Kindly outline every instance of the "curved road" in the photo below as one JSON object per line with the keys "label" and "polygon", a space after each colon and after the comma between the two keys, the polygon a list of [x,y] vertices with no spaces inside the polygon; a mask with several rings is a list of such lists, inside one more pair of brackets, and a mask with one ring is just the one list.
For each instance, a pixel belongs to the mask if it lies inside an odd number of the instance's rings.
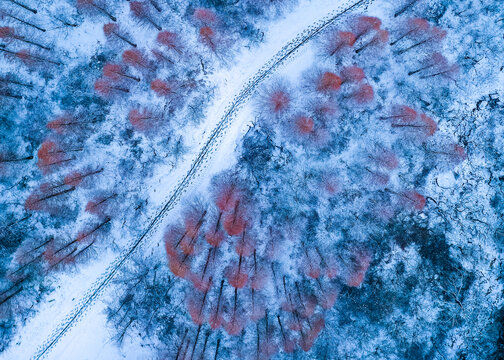
{"label": "curved road", "polygon": [[189,170],[186,174],[177,184],[175,188],[170,194],[160,211],[156,214],[140,237],[131,242],[127,249],[118,256],[97,279],[73,309],[37,350],[32,359],[44,359],[58,342],[82,317],[115,276],[119,269],[140,246],[158,227],[169,211],[174,207],[193,180],[203,169],[212,154],[220,143],[226,130],[230,125],[243,104],[249,99],[259,85],[279,68],[287,59],[291,57],[304,45],[347,13],[360,8],[365,8],[375,0],[355,0],[348,1],[336,11],[315,23],[306,29],[287,44],[272,58],[250,79],[246,83],[241,90],[227,107],[223,116],[213,130],[197,156],[193,161]]}

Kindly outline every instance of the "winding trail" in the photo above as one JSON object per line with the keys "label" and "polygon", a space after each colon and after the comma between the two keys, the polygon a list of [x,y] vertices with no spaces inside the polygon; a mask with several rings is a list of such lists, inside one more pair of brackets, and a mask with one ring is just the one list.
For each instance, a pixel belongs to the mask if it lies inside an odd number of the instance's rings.
{"label": "winding trail", "polygon": [[156,230],[170,210],[172,210],[188,187],[193,181],[204,169],[210,158],[211,154],[215,152],[225,133],[243,104],[248,100],[260,84],[277,70],[285,61],[291,57],[302,47],[325,29],[333,24],[339,19],[350,12],[360,8],[365,8],[375,0],[350,0],[344,2],[337,10],[311,25],[289,42],[278,52],[250,78],[226,108],[221,120],[217,123],[186,174],[177,184],[165,201],[163,206],[152,219],[147,227],[140,237],[131,242],[125,250],[119,254],[107,268],[104,273],[99,276],[72,310],[39,347],[31,359],[42,359],[46,357],[59,341],[84,315],[101,293],[105,290],[120,268]]}

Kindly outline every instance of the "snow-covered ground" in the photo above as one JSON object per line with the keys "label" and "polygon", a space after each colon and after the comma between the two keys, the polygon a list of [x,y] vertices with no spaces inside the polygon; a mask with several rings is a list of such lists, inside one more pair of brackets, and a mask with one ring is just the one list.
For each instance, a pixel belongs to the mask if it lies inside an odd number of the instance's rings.
{"label": "snow-covered ground", "polygon": [[[215,126],[220,120],[228,104],[250,78],[289,41],[302,31],[331,12],[341,9],[354,1],[314,0],[303,0],[283,18],[271,24],[265,36],[264,43],[257,48],[243,49],[228,68],[224,68],[210,76],[210,80],[218,89],[215,95],[216,100],[206,111],[205,121],[197,128],[191,130],[191,136],[200,146],[193,147],[194,151],[188,154],[175,171],[168,176],[157,174],[152,179],[151,188],[154,193],[151,198],[158,202],[150,204],[155,208],[161,207],[182,176],[187,173],[193,160]],[[104,272],[118,254],[112,250],[95,260],[73,272],[59,275],[56,280],[55,290],[41,306],[37,315],[27,321],[26,325],[18,331],[10,349],[0,355],[0,359],[24,359],[30,357],[58,325],[62,323],[65,317],[76,305],[100,274]],[[149,351],[137,343],[126,345],[121,353],[109,339],[109,333],[103,311],[105,305],[100,301],[96,301],[84,315],[53,348],[48,357],[52,359],[149,359]],[[235,163],[233,151],[242,134],[246,133],[247,125],[254,119],[250,106],[245,105],[226,132],[219,146],[205,167],[205,171],[186,190],[186,196],[200,187],[204,187],[214,174]],[[150,246],[158,247],[163,223],[147,241],[152,242],[141,249],[147,252]],[[296,61],[308,63],[311,56],[310,52],[301,50]],[[163,220],[167,222],[176,215],[177,207]],[[104,297],[110,296],[105,290]],[[289,70],[288,65],[283,71]]]}

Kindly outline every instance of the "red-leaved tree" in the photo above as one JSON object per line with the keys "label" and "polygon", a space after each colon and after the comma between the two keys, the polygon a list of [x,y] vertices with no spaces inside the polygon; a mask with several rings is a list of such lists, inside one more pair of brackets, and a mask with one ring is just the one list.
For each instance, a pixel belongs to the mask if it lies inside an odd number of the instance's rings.
{"label": "red-leaved tree", "polygon": [[351,83],[358,83],[362,81],[365,77],[365,73],[364,73],[363,69],[357,66],[350,66],[346,67],[343,67],[341,71],[340,76],[342,80],[342,84]]}
{"label": "red-leaved tree", "polygon": [[410,18],[405,21],[400,27],[399,29],[397,38],[389,45],[393,46],[400,41],[406,38],[416,38],[422,35],[429,30],[430,25],[426,19],[420,18]]}
{"label": "red-leaved tree", "polygon": [[361,249],[355,249],[352,254],[351,260],[352,260],[348,270],[347,278],[346,282],[348,286],[355,287],[359,287],[364,280],[365,275],[369,267],[371,261],[371,257],[368,251]]}
{"label": "red-leaved tree", "polygon": [[82,148],[66,149],[52,140],[46,139],[41,145],[37,153],[38,159],[37,165],[41,171],[45,174],[49,173],[56,170],[61,167],[67,165],[77,158],[72,154],[79,152],[83,150]]}
{"label": "red-leaved tree", "polygon": [[398,194],[403,205],[408,208],[419,211],[423,210],[426,204],[426,198],[415,190],[407,190],[409,191],[404,191]]}
{"label": "red-leaved tree", "polygon": [[92,14],[97,13],[103,14],[113,21],[117,21],[116,17],[111,14],[106,8],[106,6],[103,0],[77,0],[77,6],[80,10],[88,12]]}
{"label": "red-leaved tree", "polygon": [[361,84],[347,97],[352,100],[355,104],[360,105],[364,105],[368,104],[372,102],[374,98],[374,91],[371,85],[367,84]]}
{"label": "red-leaved tree", "polygon": [[50,65],[62,65],[62,63],[58,61],[48,57],[40,55],[36,52],[27,49],[23,49],[18,51],[12,51],[5,48],[0,48],[0,52],[4,53],[5,56],[19,60],[25,65],[29,67],[34,67],[32,68]]}
{"label": "red-leaved tree", "polygon": [[136,1],[130,1],[130,11],[134,18],[142,23],[149,24],[155,28],[159,31],[162,30],[161,26],[155,21],[149,5],[144,2]]}
{"label": "red-leaved tree", "polygon": [[379,30],[382,23],[380,19],[375,17],[365,16],[358,16],[360,17],[353,18],[350,22],[350,26],[352,30],[355,35],[355,40],[359,40],[359,39],[373,31]]}
{"label": "red-leaved tree", "polygon": [[204,8],[196,8],[193,15],[195,20],[200,23],[204,25],[212,25],[216,24],[218,20],[217,17],[216,13],[210,9]]}
{"label": "red-leaved tree", "polygon": [[108,40],[113,42],[120,41],[129,45],[135,48],[137,47],[137,44],[132,41],[127,33],[120,28],[118,24],[114,23],[106,23],[108,24],[104,24],[103,29],[105,35],[107,39]]}
{"label": "red-leaved tree", "polygon": [[422,142],[434,134],[437,130],[437,125],[434,120],[425,114],[419,114],[413,109],[404,105],[399,105],[392,108],[392,114],[385,117],[381,117],[381,119],[390,121],[392,127],[401,130],[412,137],[414,140]]}
{"label": "red-leaved tree", "polygon": [[165,47],[169,50],[173,50],[174,51],[180,55],[182,52],[182,45],[180,40],[178,34],[168,31],[163,31],[159,32],[156,38],[157,42]]}
{"label": "red-leaved tree", "polygon": [[33,191],[28,197],[25,202],[24,206],[26,210],[39,211],[44,211],[53,214],[57,214],[62,207],[63,203],[66,198],[66,196],[75,190],[75,187],[55,188],[41,185],[41,186]]}
{"label": "red-leaved tree", "polygon": [[123,86],[114,84],[110,78],[100,78],[95,81],[94,86],[94,90],[100,95],[105,98],[109,98],[129,93],[129,89]]}
{"label": "red-leaved tree", "polygon": [[377,30],[373,37],[363,44],[357,49],[355,51],[357,54],[361,52],[366,49],[373,49],[376,51],[383,48],[388,42],[389,38],[389,33],[387,30],[383,30],[379,29],[381,30]]}
{"label": "red-leaved tree", "polygon": [[331,32],[327,35],[323,41],[322,47],[322,51],[325,56],[331,57],[337,55],[341,56],[353,46],[356,40],[355,33],[336,30]]}
{"label": "red-leaved tree", "polygon": [[5,26],[7,27],[0,27],[0,39],[2,39],[6,41],[7,42],[14,41],[18,41],[31,45],[35,46],[41,49],[47,50],[51,50],[51,48],[43,45],[33,40],[29,39],[22,35],[18,34],[14,28]]}
{"label": "red-leaved tree", "polygon": [[406,53],[420,46],[426,45],[427,46],[435,46],[439,44],[446,36],[447,32],[441,28],[433,26],[428,29],[427,31],[423,32],[421,37],[416,41],[412,44],[396,52],[397,55],[401,55]]}
{"label": "red-leaved tree", "polygon": [[112,208],[111,210],[112,201],[118,196],[114,193],[110,195],[101,195],[95,197],[86,204],[85,211],[91,214],[95,215],[99,217],[105,217],[110,215]]}
{"label": "red-leaved tree", "polygon": [[96,119],[84,120],[80,118],[80,116],[68,113],[64,113],[56,117],[46,124],[47,128],[55,131],[58,135],[64,134],[70,132],[75,132],[84,128],[91,124],[97,123],[100,120]]}
{"label": "red-leaved tree", "polygon": [[135,130],[142,132],[147,133],[161,125],[162,121],[162,116],[153,111],[144,108],[142,109],[132,109],[129,113],[128,117],[131,124]]}
{"label": "red-leaved tree", "polygon": [[125,64],[131,66],[140,70],[152,70],[154,67],[150,61],[140,50],[134,49],[130,49],[124,51],[122,55],[122,59]]}
{"label": "red-leaved tree", "polygon": [[104,65],[103,70],[103,76],[114,81],[119,81],[122,79],[126,79],[133,80],[139,82],[140,82],[140,78],[127,74],[124,68],[120,64],[116,64],[108,63]]}
{"label": "red-leaved tree", "polygon": [[342,83],[342,79],[339,76],[332,72],[323,72],[319,77],[317,83],[317,91],[324,93],[330,93],[338,91],[340,88]]}

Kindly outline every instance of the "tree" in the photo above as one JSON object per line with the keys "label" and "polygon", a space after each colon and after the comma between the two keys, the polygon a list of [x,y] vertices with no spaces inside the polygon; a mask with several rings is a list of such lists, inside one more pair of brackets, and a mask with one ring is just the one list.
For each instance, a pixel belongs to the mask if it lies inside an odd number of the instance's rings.
{"label": "tree", "polygon": [[316,279],[320,276],[321,272],[320,262],[320,258],[316,255],[311,253],[307,247],[305,245],[303,241],[302,244],[302,249],[304,257],[304,266],[303,266],[305,274],[311,278]]}
{"label": "tree", "polygon": [[207,210],[203,208],[198,205],[193,205],[186,211],[184,217],[185,231],[188,237],[193,238],[198,236],[202,226],[204,224],[206,215],[207,215]]}
{"label": "tree", "polygon": [[21,81],[16,75],[12,74],[7,74],[4,76],[0,77],[0,87],[5,87],[9,85],[18,86],[24,88],[32,89],[34,85]]}
{"label": "tree", "polygon": [[208,322],[212,330],[216,330],[217,329],[223,324],[224,320],[222,312],[222,295],[224,284],[224,280],[221,280],[221,285],[220,283],[219,291],[215,305],[213,305],[213,309],[212,310]]}
{"label": "tree", "polygon": [[159,32],[163,29],[157,23],[154,19],[149,7],[146,3],[138,1],[130,1],[130,10],[132,15],[139,21],[143,23],[149,24],[156,28]]}
{"label": "tree", "polygon": [[[367,151],[367,155],[368,159],[372,161],[376,165],[382,168],[390,171],[396,169],[399,164],[399,160],[394,152],[379,144],[375,144],[374,146]],[[408,107],[405,108],[407,109],[406,113],[412,110],[414,113],[414,110]]]}
{"label": "tree", "polygon": [[322,51],[324,55],[331,57],[337,55],[343,55],[347,50],[353,46],[356,40],[355,33],[336,30],[329,33],[323,41],[322,44]]}
{"label": "tree", "polygon": [[245,325],[245,320],[243,316],[243,312],[238,309],[238,288],[235,288],[234,295],[234,304],[232,309],[230,313],[228,313],[228,319],[224,324],[224,328],[229,335],[235,336],[241,333]]}
{"label": "tree", "polygon": [[36,25],[36,24],[30,22],[26,19],[25,18],[24,20],[22,15],[18,15],[16,12],[10,11],[6,9],[0,9],[0,19],[4,20],[5,21],[14,21],[15,23],[19,23],[30,28],[31,29],[35,29],[42,32],[46,32],[46,29]]}
{"label": "tree", "polygon": [[103,195],[95,197],[86,204],[85,211],[89,213],[103,218],[109,215],[111,211],[112,200],[119,196],[115,193],[109,195]]}
{"label": "tree", "polygon": [[342,80],[341,84],[352,83],[358,83],[362,81],[365,77],[365,73],[364,73],[363,69],[357,66],[349,66],[347,67],[343,67],[340,75]]}
{"label": "tree", "polygon": [[329,93],[338,91],[340,88],[342,83],[342,79],[339,76],[332,72],[324,72],[319,78],[317,84],[317,91],[324,93]]}
{"label": "tree", "polygon": [[412,137],[418,141],[424,142],[429,137],[433,135],[437,130],[437,125],[433,119],[424,114],[419,115],[415,110],[407,106],[402,105],[398,106],[394,106],[391,115],[386,117],[381,117],[381,119],[390,121],[392,128],[400,129],[410,133]]}
{"label": "tree", "polygon": [[364,173],[360,176],[365,179],[369,184],[379,188],[386,186],[389,183],[390,177],[387,173],[384,172],[379,170],[371,169],[368,167],[364,167],[363,170]]}
{"label": "tree", "polygon": [[348,98],[352,100],[355,104],[360,105],[364,105],[368,104],[372,102],[374,98],[374,91],[371,85],[367,84],[363,84],[358,86],[358,88],[351,93]]}
{"label": "tree", "polygon": [[216,248],[208,248],[207,254],[206,261],[196,270],[190,274],[189,279],[193,284],[196,289],[202,292],[209,290],[213,284],[212,280],[215,267],[216,254],[217,250]]}
{"label": "tree", "polygon": [[48,212],[52,214],[57,214],[61,206],[60,201],[65,199],[65,195],[70,193],[74,191],[76,187],[71,187],[63,189],[60,189],[49,191],[44,188],[44,186],[40,186],[31,193],[26,200],[24,206],[26,210],[39,211],[43,211]]}
{"label": "tree", "polygon": [[218,40],[217,35],[215,31],[212,27],[208,26],[204,26],[199,29],[199,38],[202,43],[209,47],[212,51],[216,51],[218,43]]}
{"label": "tree", "polygon": [[217,23],[217,15],[211,9],[201,8],[196,8],[194,11],[193,15],[195,20],[205,25],[213,25]]}
{"label": "tree", "polygon": [[428,153],[433,155],[437,161],[444,162],[451,166],[457,165],[464,161],[467,157],[467,153],[463,147],[456,143],[448,142],[444,142],[439,144],[435,144],[432,149],[427,149]]}
{"label": "tree", "polygon": [[321,281],[317,278],[317,284],[319,287],[320,294],[318,298],[319,303],[322,308],[327,310],[331,309],[334,305],[339,295],[339,289],[332,283],[328,283],[324,286]]}
{"label": "tree", "polygon": [[273,338],[274,332],[274,327],[270,325],[269,320],[268,314],[266,312],[264,323],[264,331],[261,331],[258,323],[256,327],[257,339],[257,358],[265,359],[269,359],[273,356],[278,353],[279,349],[276,343]]}
{"label": "tree", "polygon": [[245,206],[243,202],[237,201],[232,211],[224,215],[223,227],[230,236],[234,236],[242,234],[244,232],[247,225],[246,215],[246,211]]}
{"label": "tree", "polygon": [[[101,223],[87,227],[83,230],[79,231],[75,239],[60,246],[56,249],[54,245],[48,248],[44,253],[45,260],[49,263],[49,271],[62,263],[74,263],[78,256],[83,254],[92,246],[93,246],[101,232],[105,229],[107,225],[111,222],[111,218],[105,217]],[[85,244],[84,247],[79,248],[79,244]]]}
{"label": "tree", "polygon": [[305,289],[300,287],[299,282],[296,281],[295,284],[297,298],[297,302],[296,307],[297,305],[296,313],[297,313],[304,318],[310,318],[314,314],[317,303],[316,297]]}
{"label": "tree", "polygon": [[101,96],[106,98],[110,98],[121,94],[125,94],[129,93],[129,89],[118,85],[113,84],[110,78],[100,78],[95,81],[94,86],[94,90]]}
{"label": "tree", "polygon": [[156,38],[157,42],[165,47],[169,50],[172,50],[181,55],[182,51],[182,46],[178,34],[177,34],[173,32],[166,31],[163,31],[159,32]]}
{"label": "tree", "polygon": [[206,320],[206,313],[207,301],[208,301],[207,297],[209,291],[207,288],[202,294],[198,292],[194,292],[187,294],[186,301],[189,314],[193,322],[198,325],[202,325]]}
{"label": "tree", "polygon": [[405,21],[401,26],[399,30],[400,32],[398,36],[394,41],[389,44],[393,46],[402,40],[406,38],[412,37],[416,37],[420,36],[424,33],[429,30],[430,25],[427,20],[420,18],[410,18]]}
{"label": "tree", "polygon": [[175,90],[177,86],[175,82],[173,81],[167,82],[169,81],[164,81],[160,79],[156,79],[151,82],[150,86],[153,91],[159,96],[168,97],[170,97],[176,94]]}
{"label": "tree", "polygon": [[128,79],[140,82],[140,78],[129,75],[126,72],[121,65],[117,64],[114,64],[108,63],[104,65],[103,70],[103,74],[105,77],[110,79],[114,81],[118,81],[122,79]]}
{"label": "tree", "polygon": [[319,246],[315,246],[316,253],[320,257],[320,261],[324,270],[324,274],[327,278],[332,279],[337,277],[340,273],[340,266],[332,254],[326,251],[323,253]]}
{"label": "tree", "polygon": [[164,236],[165,247],[168,257],[176,257],[178,253],[178,248],[181,242],[187,234],[182,227],[175,226],[171,226],[166,229]]}
{"label": "tree", "polygon": [[187,255],[192,255],[199,250],[197,247],[197,242],[199,238],[199,234],[202,226],[204,222],[207,211],[194,207],[192,207],[185,215],[184,219],[185,225],[185,234],[186,234],[180,243],[180,247],[183,252]]}
{"label": "tree", "polygon": [[50,51],[52,49],[48,47],[29,39],[28,39],[24,36],[18,34],[14,28],[10,27],[0,27],[0,38],[3,39],[8,42],[16,40],[24,43],[38,47],[38,48]]}
{"label": "tree", "polygon": [[350,26],[352,31],[355,35],[355,41],[359,40],[359,39],[373,31],[379,30],[382,23],[380,19],[375,17],[365,16],[358,16],[360,17],[353,18],[350,22]]}
{"label": "tree", "polygon": [[377,30],[373,37],[359,48],[355,50],[357,54],[366,49],[372,48],[376,50],[376,49],[380,49],[382,48],[388,43],[389,39],[389,32],[386,30]]}
{"label": "tree", "polygon": [[77,0],[77,7],[82,10],[88,12],[92,14],[95,13],[99,13],[106,16],[111,20],[115,22],[117,21],[116,17],[115,17],[107,10],[105,5],[103,1],[97,0]]}
{"label": "tree", "polygon": [[299,116],[295,121],[296,129],[298,133],[303,134],[307,134],[311,133],[314,129],[314,122],[312,118],[307,116]]}
{"label": "tree", "polygon": [[78,171],[74,171],[67,175],[64,179],[64,184],[69,186],[78,187],[82,185],[85,180],[91,176],[99,174],[103,172],[104,168],[98,168],[100,169],[92,170],[87,170],[83,172]]}
{"label": "tree", "polygon": [[393,106],[391,115],[384,117],[380,117],[381,120],[400,121],[406,123],[415,121],[418,117],[418,113],[415,110],[408,106],[404,105],[396,105],[394,106]]}
{"label": "tree", "polygon": [[13,0],[7,0],[11,3],[23,9],[33,13],[33,14],[37,14],[38,13],[37,9],[32,8],[24,4],[19,1]]}
{"label": "tree", "polygon": [[155,112],[145,108],[141,109],[132,109],[129,113],[128,117],[131,124],[135,130],[145,133],[149,133],[160,125],[161,125],[163,119],[160,115]]}
{"label": "tree", "polygon": [[328,170],[323,172],[322,171],[321,178],[321,184],[320,182],[321,189],[325,190],[328,196],[332,196],[337,194],[338,193],[342,190],[342,186],[341,181],[335,171]]}
{"label": "tree", "polygon": [[181,278],[186,278],[190,273],[190,263],[189,256],[187,255],[180,255],[172,256],[168,253],[169,267],[170,269],[173,274],[174,275]]}
{"label": "tree", "polygon": [[250,283],[250,287],[253,291],[257,291],[262,290],[268,281],[269,276],[268,275],[267,266],[264,266],[260,264],[258,264],[256,252],[258,250],[254,249],[254,260],[253,275],[251,276]]}
{"label": "tree", "polygon": [[426,203],[426,199],[424,196],[417,192],[413,190],[407,190],[409,191],[404,191],[400,193],[399,194],[401,200],[404,205],[409,208],[420,211],[425,207]]}
{"label": "tree", "polygon": [[171,59],[169,55],[162,51],[157,49],[152,49],[151,52],[154,56],[158,62],[163,63],[167,63],[171,65],[173,65],[175,64],[174,60]]}
{"label": "tree", "polygon": [[20,60],[24,64],[29,67],[36,67],[45,66],[49,64],[54,65],[62,65],[62,63],[46,57],[40,55],[34,52],[27,49],[23,49],[16,52],[9,50],[0,47],[0,51],[4,53],[7,57],[14,58]]}
{"label": "tree", "polygon": [[106,23],[108,24],[104,24],[103,29],[105,35],[107,39],[108,40],[113,42],[116,41],[120,41],[125,43],[135,48],[137,47],[137,44],[133,42],[130,38],[128,34],[121,29],[118,24],[114,23]]}
{"label": "tree", "polygon": [[[214,193],[215,204],[218,208],[220,210],[220,214],[224,212],[229,212],[235,209],[235,208],[243,197],[243,192],[232,178],[227,176],[220,177],[216,177],[213,184],[214,189],[213,193]],[[220,220],[221,215],[219,215],[219,219]]]}
{"label": "tree", "polygon": [[132,66],[140,70],[152,70],[153,66],[147,57],[140,51],[136,49],[131,49],[129,50],[125,50],[122,55],[122,59],[125,64]]}
{"label": "tree", "polygon": [[413,6],[419,2],[419,0],[408,0],[404,1],[401,7],[394,13],[394,17],[397,17],[401,15],[405,12],[413,7]]}
{"label": "tree", "polygon": [[81,129],[85,127],[90,124],[97,123],[99,120],[95,118],[87,121],[80,118],[81,116],[75,114],[67,113],[63,113],[47,123],[47,128],[55,131],[59,135],[65,134],[72,131],[76,131],[76,129]]}
{"label": "tree", "polygon": [[368,251],[364,249],[355,249],[351,254],[351,263],[348,275],[347,274],[346,285],[353,287],[359,287],[364,280],[365,275],[369,267],[371,261],[371,257]]}
{"label": "tree", "polygon": [[226,235],[222,229],[221,221],[222,219],[222,211],[219,211],[216,220],[210,220],[207,232],[205,234],[205,238],[208,243],[214,247],[219,247],[224,240]]}
{"label": "tree", "polygon": [[10,99],[14,99],[19,100],[23,99],[23,96],[13,93],[12,92],[8,90],[0,89],[0,97]]}
{"label": "tree", "polygon": [[41,171],[45,174],[52,172],[61,167],[66,165],[70,162],[75,160],[77,158],[71,153],[79,152],[83,150],[82,148],[72,149],[65,149],[55,142],[51,140],[47,139],[42,144],[39,149],[37,153],[38,160],[37,165]]}
{"label": "tree", "polygon": [[280,327],[282,338],[282,347],[284,352],[289,353],[293,353],[297,345],[295,339],[290,336],[289,335],[283,325],[281,320],[280,315],[277,315],[277,319]]}
{"label": "tree", "polygon": [[238,262],[234,261],[226,268],[225,273],[226,276],[230,285],[236,289],[240,289],[244,287],[247,283],[248,279],[248,272],[245,267],[244,260],[241,254]]}
{"label": "tree", "polygon": [[324,122],[333,120],[337,116],[339,115],[339,109],[334,98],[326,98],[324,99],[316,99],[314,103],[309,106],[313,109],[313,114],[319,119]]}
{"label": "tree", "polygon": [[278,117],[284,116],[288,111],[292,104],[292,98],[291,93],[286,85],[280,82],[271,85],[265,89],[261,95],[260,108],[264,115]]}
{"label": "tree", "polygon": [[404,48],[395,52],[398,55],[402,55],[420,46],[424,45],[435,46],[439,44],[446,36],[446,31],[438,27],[432,26],[428,30],[424,32],[422,38],[415,42],[411,45]]}
{"label": "tree", "polygon": [[18,156],[14,154],[7,152],[0,152],[0,177],[5,176],[9,174],[8,168],[13,168],[14,165],[18,165],[31,160],[33,159],[33,156]]}
{"label": "tree", "polygon": [[444,78],[449,80],[454,81],[458,74],[460,69],[458,65],[456,64],[439,64],[436,68],[432,68],[429,74],[424,74],[420,76],[420,79],[428,79],[436,77]]}
{"label": "tree", "polygon": [[240,256],[246,257],[251,256],[254,252],[255,254],[255,248],[256,246],[255,241],[248,231],[245,229],[235,244],[235,252]]}

